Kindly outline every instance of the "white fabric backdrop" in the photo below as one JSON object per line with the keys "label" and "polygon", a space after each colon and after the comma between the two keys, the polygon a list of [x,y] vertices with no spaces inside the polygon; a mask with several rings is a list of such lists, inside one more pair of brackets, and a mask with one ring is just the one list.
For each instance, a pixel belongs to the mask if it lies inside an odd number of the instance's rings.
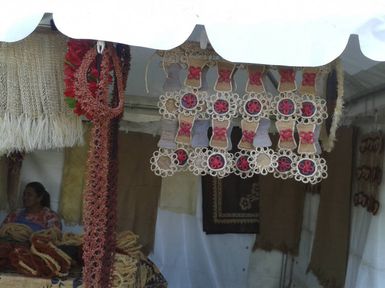
{"label": "white fabric backdrop", "polygon": [[[345,288],[381,288],[385,287],[385,209],[385,171],[383,168],[383,180],[379,190],[379,195],[380,209],[377,215],[373,216],[367,212],[363,207],[354,207],[352,211],[352,218],[350,244],[348,267],[346,279]],[[363,132],[368,132],[374,128],[373,125],[363,127]],[[380,128],[384,131],[385,127],[383,123]],[[353,194],[356,192],[353,184]]]}
{"label": "white fabric backdrop", "polygon": [[[278,252],[269,253],[261,251],[250,253],[255,236],[249,234],[245,235],[236,234],[208,235],[202,232],[202,224],[201,193],[197,191],[198,195],[197,212],[196,216],[187,215],[159,210],[155,242],[155,249],[151,257],[158,266],[169,282],[169,288],[184,287],[188,288],[211,287],[232,287],[241,288],[246,287],[261,288],[278,287],[281,268],[282,254]],[[345,288],[383,288],[385,281],[385,212],[383,208],[385,204],[385,182],[380,189],[380,200],[382,207],[376,217],[371,217],[363,208],[353,208],[352,218],[351,243],[346,283]],[[60,188],[63,160],[63,151],[38,151],[27,156],[24,162],[21,175],[22,187],[29,181],[40,181],[44,183],[51,194],[53,207],[56,211]],[[319,199],[318,195],[306,195],[304,217],[300,247],[300,255],[295,259],[294,272],[294,280],[295,287],[319,287],[316,278],[311,274],[305,274],[310,257],[312,242],[314,235]],[[64,227],[68,231],[81,232],[81,227]],[[0,213],[0,220],[4,218],[5,213]],[[290,264],[286,270],[290,272]]]}
{"label": "white fabric backdrop", "polygon": [[181,214],[159,209],[157,221],[154,252],[150,256],[164,275],[169,284],[169,288],[235,288],[243,288],[247,287],[247,272],[249,264],[249,256],[254,240],[254,235],[248,234],[237,234],[207,235],[203,232],[202,221],[202,197],[199,189],[197,197],[197,212],[196,216]]}

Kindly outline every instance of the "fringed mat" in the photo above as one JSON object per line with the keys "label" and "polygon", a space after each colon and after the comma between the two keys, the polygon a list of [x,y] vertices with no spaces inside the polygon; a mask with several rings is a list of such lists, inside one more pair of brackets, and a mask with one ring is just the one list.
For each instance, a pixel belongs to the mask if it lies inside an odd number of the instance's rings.
{"label": "fringed mat", "polygon": [[315,236],[309,269],[317,276],[321,285],[326,288],[333,288],[344,287],[345,278],[348,254],[350,227],[350,222],[351,200],[350,202],[352,167],[353,147],[353,129],[349,128],[339,128],[337,132],[337,141],[334,149],[331,153],[326,155],[327,159],[329,176],[321,183],[320,204],[318,214]]}

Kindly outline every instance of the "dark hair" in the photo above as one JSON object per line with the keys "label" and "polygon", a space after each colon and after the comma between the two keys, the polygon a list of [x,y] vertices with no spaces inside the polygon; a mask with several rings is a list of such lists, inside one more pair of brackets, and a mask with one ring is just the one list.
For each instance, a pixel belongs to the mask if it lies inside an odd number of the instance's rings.
{"label": "dark hair", "polygon": [[46,190],[44,186],[44,185],[39,182],[31,182],[26,185],[26,189],[28,187],[33,188],[36,193],[38,197],[42,197],[40,203],[43,207],[47,207],[50,208],[50,195]]}

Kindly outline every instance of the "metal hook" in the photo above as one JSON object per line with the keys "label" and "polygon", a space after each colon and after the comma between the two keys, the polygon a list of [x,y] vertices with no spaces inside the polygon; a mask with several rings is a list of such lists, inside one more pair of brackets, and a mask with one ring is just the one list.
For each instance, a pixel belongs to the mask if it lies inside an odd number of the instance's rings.
{"label": "metal hook", "polygon": [[105,46],[105,42],[100,40],[98,40],[96,45],[97,51],[99,54],[102,54],[104,50]]}

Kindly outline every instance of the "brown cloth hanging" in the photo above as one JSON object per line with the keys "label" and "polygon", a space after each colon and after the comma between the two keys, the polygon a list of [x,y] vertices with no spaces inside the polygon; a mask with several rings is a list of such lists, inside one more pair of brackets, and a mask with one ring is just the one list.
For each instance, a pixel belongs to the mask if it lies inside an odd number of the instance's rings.
{"label": "brown cloth hanging", "polygon": [[344,286],[345,277],[348,257],[350,225],[350,217],[351,209],[350,200],[352,172],[353,142],[353,128],[339,128],[337,134],[337,141],[334,150],[329,154],[325,155],[328,166],[328,178],[321,183],[320,203],[319,207],[315,237],[313,244],[311,259],[308,269],[314,273],[323,287],[330,288],[336,288]]}
{"label": "brown cloth hanging", "polygon": [[299,246],[303,216],[305,193],[305,184],[290,179],[286,180],[276,179],[270,175],[260,177],[260,230],[259,235],[256,235],[256,240],[254,246],[254,250],[259,248],[267,251],[276,250],[291,254],[295,256],[298,255]]}
{"label": "brown cloth hanging", "polygon": [[10,212],[14,210],[20,206],[20,177],[22,165],[24,158],[25,154],[24,152],[14,151],[7,156],[8,173],[7,184],[7,192],[9,208]]}
{"label": "brown cloth hanging", "polygon": [[[243,179],[236,175],[232,174],[222,179],[210,176],[206,176],[202,177],[202,199],[203,221],[203,230],[208,234],[235,233],[258,233],[259,229],[259,199],[260,195],[259,180],[259,176],[256,175],[251,178]],[[231,133],[231,142],[234,144],[230,152],[235,153],[239,150],[236,145],[240,140],[242,136],[242,132],[240,128],[234,127]],[[209,129],[209,138],[211,135],[211,129]]]}
{"label": "brown cloth hanging", "polygon": [[152,154],[157,148],[158,137],[154,137],[148,134],[132,132],[126,133],[119,133],[119,140],[118,144],[119,148],[118,156],[119,160],[118,189],[118,231],[131,230],[140,237],[139,240],[143,247],[146,254],[152,250],[154,242],[158,203],[161,185],[161,178],[153,174],[150,169],[149,161]]}
{"label": "brown cloth hanging", "polygon": [[8,166],[6,157],[0,157],[0,211],[8,211],[9,207],[7,191],[7,186],[8,170]]}
{"label": "brown cloth hanging", "polygon": [[206,176],[202,177],[203,221],[203,230],[208,234],[235,233],[258,233],[259,229],[259,177],[255,176],[251,178],[243,179],[236,175],[231,175],[222,179],[210,176]]}

